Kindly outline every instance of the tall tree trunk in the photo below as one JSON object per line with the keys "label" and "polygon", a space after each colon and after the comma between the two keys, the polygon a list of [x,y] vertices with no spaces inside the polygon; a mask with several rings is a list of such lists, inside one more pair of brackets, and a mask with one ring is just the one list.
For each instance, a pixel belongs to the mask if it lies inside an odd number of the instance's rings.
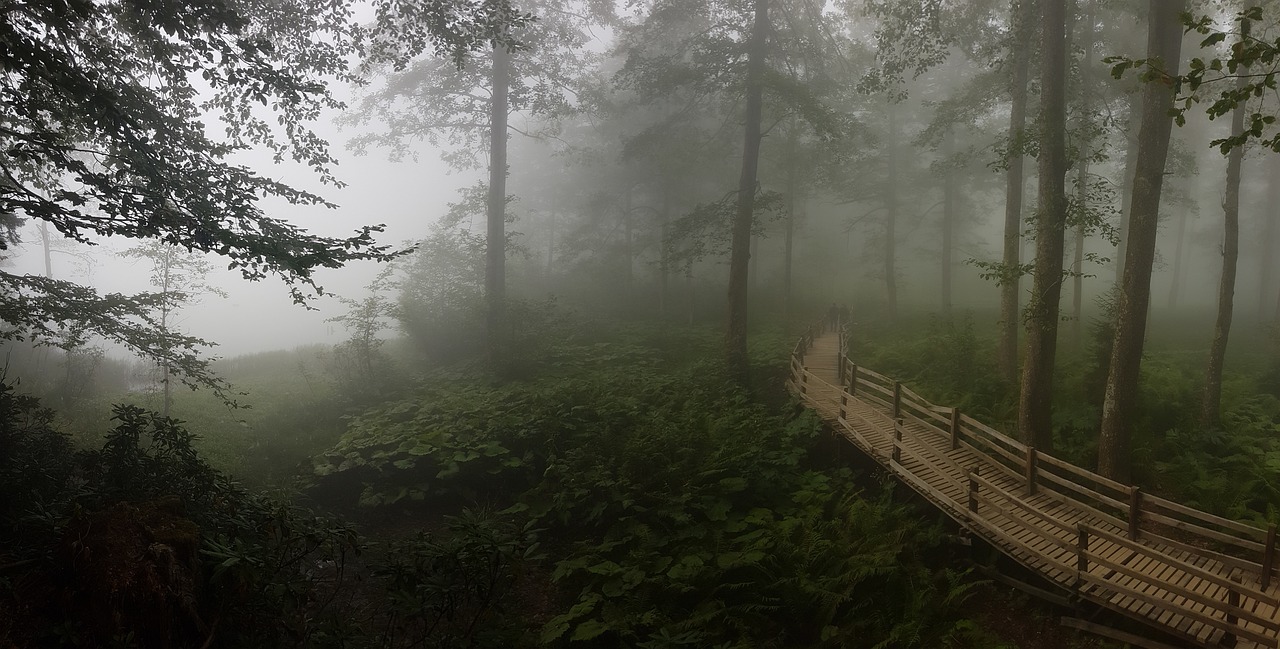
{"label": "tall tree trunk", "polygon": [[631,296],[634,290],[634,261],[633,238],[633,185],[628,185],[624,194],[623,216],[624,236],[624,265],[625,299],[626,307],[630,308],[632,304]]}
{"label": "tall tree trunk", "polygon": [[1019,418],[1019,427],[1024,441],[1044,451],[1052,450],[1051,408],[1059,308],[1063,276],[1063,258],[1066,218],[1065,178],[1067,166],[1065,142],[1065,0],[1044,0],[1041,27],[1042,43],[1038,210],[1036,228],[1036,254],[1033,273],[1033,292],[1027,308],[1027,351],[1022,375]]}
{"label": "tall tree trunk", "polygon": [[51,241],[48,226],[48,221],[40,221],[40,229],[45,275],[46,278],[52,279],[51,248]]}
{"label": "tall tree trunk", "polygon": [[[1081,349],[1083,334],[1083,278],[1084,249],[1086,242],[1086,223],[1080,222],[1074,227],[1074,238],[1072,268],[1073,289],[1072,294],[1072,325],[1071,329],[1072,345],[1075,350]],[[1077,160],[1077,199],[1082,210],[1087,209],[1088,193],[1087,189],[1088,177],[1088,158],[1082,152]]]}
{"label": "tall tree trunk", "polygon": [[[1089,205],[1089,159],[1092,141],[1087,135],[1082,137],[1077,149],[1077,201],[1081,213],[1075,228],[1074,255],[1072,268],[1073,280],[1072,305],[1072,346],[1077,351],[1081,349],[1083,336],[1083,267],[1086,238],[1086,216]],[[1083,53],[1079,71],[1082,120],[1087,127],[1081,131],[1088,134],[1088,126],[1092,118],[1092,95],[1093,87],[1091,73],[1094,54],[1094,31],[1095,21],[1094,4],[1090,3],[1083,16]]]}
{"label": "tall tree trunk", "polygon": [[1171,312],[1177,308],[1181,290],[1183,258],[1185,254],[1185,235],[1188,218],[1187,208],[1178,209],[1177,220],[1177,228],[1174,251],[1168,305]]}
{"label": "tall tree trunk", "polygon": [[898,207],[897,184],[898,180],[897,139],[897,126],[894,112],[891,106],[889,114],[889,137],[885,144],[887,157],[887,174],[885,202],[886,212],[885,221],[884,268],[887,304],[886,313],[891,322],[896,320],[897,312],[896,261],[896,226]]}
{"label": "tall tree trunk", "polygon": [[798,161],[796,157],[798,133],[793,119],[787,142],[787,193],[786,214],[784,226],[783,307],[784,321],[789,323],[792,313],[792,275],[795,216],[796,207],[799,202],[798,198],[799,186]]}
{"label": "tall tree trunk", "polygon": [[952,265],[957,202],[957,191],[954,164],[954,133],[946,135],[944,147],[944,163],[946,164],[943,189],[942,248],[940,256],[941,284],[941,306],[944,317],[950,319],[952,312]]}
{"label": "tall tree trunk", "polygon": [[[1219,288],[1217,317],[1206,372],[1201,411],[1201,422],[1204,429],[1213,430],[1220,428],[1222,377],[1226,350],[1232,323],[1239,248],[1239,218],[1240,186],[1244,147],[1238,145],[1228,155],[1224,201],[1224,235],[1222,249],[1222,269]],[[1232,136],[1237,136],[1244,131],[1245,106],[1242,101],[1233,111],[1231,130]],[[1248,39],[1250,22],[1243,19],[1241,39]],[[1247,81],[1242,75],[1237,81],[1237,92],[1243,94]],[[1247,67],[1239,72],[1247,74]]]}
{"label": "tall tree trunk", "polygon": [[755,0],[755,18],[748,54],[748,62],[743,160],[738,193],[738,205],[733,227],[728,297],[727,366],[732,377],[745,385],[749,378],[749,359],[747,351],[748,288],[751,235],[754,213],[754,202],[760,149],[765,59],[767,52],[768,14],[768,0]]}
{"label": "tall tree trunk", "polygon": [[1031,25],[1034,17],[1034,0],[1013,0],[1011,11],[1014,16],[1015,39],[1014,46],[1017,51],[1011,53],[1012,71],[1010,84],[1011,108],[1008,134],[1011,150],[1006,177],[1006,196],[1002,262],[1003,271],[1000,275],[1000,288],[1001,300],[997,359],[1000,373],[1005,380],[1012,383],[1018,376],[1018,346],[1020,273],[1021,253],[1022,210],[1024,175],[1024,157],[1020,152],[1025,128],[1030,56],[1033,42]]}
{"label": "tall tree trunk", "polygon": [[670,289],[669,285],[670,263],[667,249],[670,214],[670,195],[664,192],[660,214],[659,271],[659,312],[663,320],[667,320],[670,301]]}
{"label": "tall tree trunk", "polygon": [[555,199],[552,198],[549,214],[547,250],[545,272],[545,283],[548,288],[551,284],[551,279],[553,274],[554,264],[554,254],[556,238],[557,213]]}
{"label": "tall tree trunk", "polygon": [[1265,227],[1260,252],[1258,314],[1259,322],[1269,322],[1275,314],[1270,311],[1270,297],[1273,293],[1275,250],[1277,235],[1277,227],[1280,222],[1280,156],[1270,156],[1270,168],[1268,172],[1268,208],[1264,210]]}
{"label": "tall tree trunk", "polygon": [[1127,131],[1125,165],[1121,182],[1121,197],[1120,223],[1118,229],[1119,239],[1115,256],[1115,286],[1121,286],[1123,272],[1127,251],[1131,206],[1124,198],[1132,195],[1137,164],[1139,157],[1139,134],[1142,93],[1129,94],[1129,122]]}
{"label": "tall tree trunk", "polygon": [[490,364],[495,365],[501,361],[503,348],[505,312],[505,213],[506,202],[508,97],[510,54],[505,45],[494,43],[491,79],[489,188],[487,205],[486,270],[485,282],[487,346]]}
{"label": "tall tree trunk", "polygon": [[161,294],[163,302],[160,311],[160,331],[166,341],[163,347],[164,357],[161,363],[162,379],[162,416],[170,417],[172,397],[170,353],[172,348],[168,343],[168,317],[171,313],[173,306],[171,293],[172,281],[173,251],[168,245],[162,249],[161,266]]}
{"label": "tall tree trunk", "polygon": [[[1130,210],[1130,218],[1120,295],[1117,299],[1117,316],[1103,406],[1099,444],[1098,469],[1103,476],[1127,483],[1131,475],[1130,452],[1130,426],[1136,400],[1150,295],[1150,280],[1155,251],[1159,206],[1172,123],[1170,113],[1173,98],[1171,85],[1158,80],[1144,84],[1142,92],[1142,117]],[[1183,32],[1179,17],[1185,0],[1149,0],[1148,57],[1162,62],[1168,74],[1177,75]]]}

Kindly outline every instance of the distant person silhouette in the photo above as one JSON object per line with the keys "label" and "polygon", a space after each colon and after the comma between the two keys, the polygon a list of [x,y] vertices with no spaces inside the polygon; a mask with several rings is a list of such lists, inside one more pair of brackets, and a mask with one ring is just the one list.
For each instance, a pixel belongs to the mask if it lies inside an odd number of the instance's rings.
{"label": "distant person silhouette", "polygon": [[829,331],[835,331],[839,329],[840,315],[840,310],[834,302],[833,302],[829,308],[827,314],[827,327]]}

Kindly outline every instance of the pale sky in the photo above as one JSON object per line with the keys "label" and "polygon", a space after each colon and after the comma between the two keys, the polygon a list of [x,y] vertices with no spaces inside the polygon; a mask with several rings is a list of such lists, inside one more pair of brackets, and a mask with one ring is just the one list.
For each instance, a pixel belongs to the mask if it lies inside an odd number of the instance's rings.
{"label": "pale sky", "polygon": [[[357,132],[350,129],[340,131],[330,123],[320,123],[316,130],[329,139],[340,162],[336,175],[348,185],[342,189],[324,186],[305,168],[272,164],[269,153],[236,158],[261,174],[319,194],[340,206],[336,210],[307,206],[293,206],[279,200],[262,203],[267,215],[288,220],[316,234],[347,237],[364,224],[385,223],[388,228],[378,241],[397,245],[408,239],[421,238],[457,197],[457,189],[475,183],[480,171],[452,172],[439,160],[439,153],[422,144],[418,161],[389,162],[380,150],[358,158],[345,149],[345,142]],[[324,321],[346,310],[337,300],[328,297],[313,300],[314,312],[293,304],[285,284],[273,278],[251,283],[240,278],[238,271],[227,271],[224,260],[211,254],[210,261],[219,270],[211,282],[227,291],[227,299],[207,295],[202,302],[179,313],[179,326],[184,332],[220,343],[213,353],[223,357],[320,342],[335,343],[346,337],[341,325]],[[113,238],[98,246],[78,246],[76,250],[89,250],[95,262],[88,282],[102,291],[132,293],[150,290],[148,262],[118,258],[119,252],[137,243],[133,240]],[[327,292],[357,296],[381,269],[375,263],[362,263],[335,270],[319,269],[316,280]],[[36,226],[30,223],[22,232],[23,249],[13,257],[10,272],[43,274],[43,259]],[[78,262],[65,254],[53,255],[53,277],[86,283]]]}

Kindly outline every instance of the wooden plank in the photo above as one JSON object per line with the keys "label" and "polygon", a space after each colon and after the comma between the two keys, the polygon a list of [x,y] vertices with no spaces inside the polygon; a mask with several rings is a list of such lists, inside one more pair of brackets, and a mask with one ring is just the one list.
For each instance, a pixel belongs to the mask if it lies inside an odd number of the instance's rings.
{"label": "wooden plank", "polygon": [[962,415],[962,423],[988,435],[994,439],[1011,448],[1018,453],[1025,453],[1026,448],[1025,444],[1013,439],[983,423],[966,415]]}
{"label": "wooden plank", "polygon": [[1143,536],[1145,541],[1155,546],[1164,545],[1185,552],[1216,561],[1230,567],[1237,568],[1255,574],[1259,573],[1259,564],[1254,562],[1229,555],[1216,551],[1188,544],[1151,531],[1144,528]]}
{"label": "wooden plank", "polygon": [[1092,526],[1087,526],[1093,534],[1107,539],[1114,543],[1127,547],[1136,551],[1149,553],[1159,557],[1163,561],[1172,565],[1204,581],[1216,584],[1225,588],[1239,590],[1243,594],[1251,598],[1268,603],[1273,606],[1280,606],[1280,600],[1268,594],[1234,582],[1220,574],[1205,569],[1167,554],[1157,552],[1152,548],[1110,533]]}
{"label": "wooden plank", "polygon": [[1185,532],[1221,542],[1247,551],[1255,552],[1260,556],[1265,550],[1265,546],[1261,543],[1236,537],[1191,523],[1148,511],[1142,513],[1142,520],[1165,525]]}
{"label": "wooden plank", "polygon": [[1148,494],[1146,498],[1147,504],[1165,509],[1172,513],[1185,515],[1221,527],[1245,534],[1257,541],[1260,547],[1265,541],[1267,532],[1263,529],[1240,522],[1231,520],[1192,508],[1173,501]]}
{"label": "wooden plank", "polygon": [[[980,493],[974,497],[978,503],[989,505],[990,511],[994,511],[1003,517],[1015,521],[1022,521],[1019,518],[1013,515],[999,502],[998,502]],[[1069,542],[1057,537],[1056,535],[1050,535],[1038,534],[1037,536],[1044,539],[1047,544],[1060,548],[1068,552],[1074,553],[1074,546]],[[1027,525],[1018,525],[1024,529],[1032,530],[1039,529]]]}
{"label": "wooden plank", "polygon": [[1110,505],[1127,514],[1129,506],[1128,503],[1115,499],[1051,473],[1045,472],[1040,474],[1040,477],[1062,488],[1067,489],[1084,496],[1095,499],[1099,502]]}
{"label": "wooden plank", "polygon": [[1127,493],[1129,487],[1118,482],[1081,468],[1071,464],[1052,455],[1042,454],[1040,459],[1044,462],[1081,478],[1111,489],[1118,493]]}
{"label": "wooden plank", "polygon": [[[1266,646],[1271,646],[1275,644],[1275,639],[1259,632],[1229,624],[1223,620],[1198,612],[1186,609],[1179,609],[1178,613],[1186,619],[1228,631],[1235,631],[1238,636],[1257,642]],[[1161,598],[1125,589],[1121,590],[1106,580],[1091,574],[1084,574],[1080,576],[1082,581],[1096,585],[1113,593],[1121,592],[1130,597],[1143,600],[1161,607],[1168,607],[1168,602]]]}
{"label": "wooden plank", "polygon": [[[991,457],[990,453],[976,447],[969,440],[981,443],[987,448],[1009,461],[1014,466],[1010,467],[1015,470],[1017,474],[1021,474],[1023,467],[1022,463],[1024,458],[1020,455],[980,437],[966,436],[964,441],[962,441],[962,445],[967,443],[971,449],[988,457]],[[999,462],[992,458],[993,463],[1004,464]]]}
{"label": "wooden plank", "polygon": [[873,371],[859,365],[859,374],[876,379],[885,384],[890,384],[894,381],[886,376]]}
{"label": "wooden plank", "polygon": [[[1180,588],[1176,590],[1167,584],[1156,584],[1161,590],[1174,595],[1179,595],[1189,600],[1202,604],[1209,609],[1221,612],[1233,614],[1240,618],[1253,622],[1268,630],[1277,630],[1273,622],[1241,607],[1232,605],[1227,602],[1202,593],[1192,588]],[[1097,556],[1092,552],[1088,552],[1089,559],[1114,571],[1144,582],[1145,576],[1117,562]],[[1112,588],[1123,588],[1126,593],[1132,596],[1143,595],[1145,598],[1165,602],[1167,607],[1173,604],[1167,598],[1148,595],[1131,587],[1125,587],[1108,580]],[[1213,617],[1206,614],[1201,614],[1207,617]],[[1182,610],[1192,611],[1184,607]]]}
{"label": "wooden plank", "polygon": [[974,476],[977,481],[988,488],[999,493],[1006,499],[1017,507],[1040,519],[1045,521],[1058,529],[1074,534],[1075,526],[1059,520],[1053,517],[1003,489],[987,479],[980,476]]}

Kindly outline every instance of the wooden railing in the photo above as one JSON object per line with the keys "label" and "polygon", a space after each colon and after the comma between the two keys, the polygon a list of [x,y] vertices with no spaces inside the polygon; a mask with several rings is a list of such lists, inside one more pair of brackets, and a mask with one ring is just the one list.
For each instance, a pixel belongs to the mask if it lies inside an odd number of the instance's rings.
{"label": "wooden railing", "polygon": [[874,456],[874,449],[846,420],[847,411],[856,400],[871,406],[883,416],[885,434],[892,436],[889,458],[876,458],[963,524],[1029,557],[1078,596],[1104,603],[1119,594],[1156,612],[1144,617],[1160,619],[1162,610],[1221,631],[1219,641],[1232,644],[1241,639],[1269,647],[1280,647],[1280,602],[1275,585],[1276,526],[1264,529],[1194,509],[1083,469],[1014,439],[952,407],[934,405],[898,381],[856,364],[848,357],[845,336],[841,334],[834,375],[819,376],[805,364],[819,329],[810,328],[796,345],[791,362],[792,384],[803,400],[814,401],[814,387],[824,385],[838,425],[857,437]]}

